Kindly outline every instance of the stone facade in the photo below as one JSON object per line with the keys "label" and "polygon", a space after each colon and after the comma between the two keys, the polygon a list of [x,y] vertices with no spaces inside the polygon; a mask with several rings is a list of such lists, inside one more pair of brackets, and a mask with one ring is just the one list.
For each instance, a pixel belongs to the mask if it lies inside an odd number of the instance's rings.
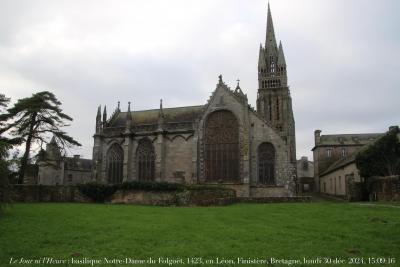
{"label": "stone facade", "polygon": [[[356,156],[363,151],[369,146],[375,143],[385,135],[385,133],[380,134],[368,134],[346,135],[347,139],[345,140],[341,140],[342,144],[335,149],[340,151],[340,149],[349,148],[350,153],[346,155],[341,155],[338,160],[335,161],[322,171],[318,173],[320,185],[320,192],[323,193],[343,197],[352,200],[360,200],[365,192],[356,192],[365,190],[366,185],[365,178],[360,176],[359,171],[356,165]],[[396,126],[389,127],[389,131],[394,130],[398,132],[398,127]],[[318,146],[320,147],[314,148],[314,152],[323,148],[323,146]],[[358,141],[357,146],[349,142],[354,142],[354,138]],[[325,140],[319,140],[319,142],[328,142]],[[400,133],[398,133],[398,138],[400,141]],[[340,138],[344,138],[344,136],[339,134]],[[350,143],[348,147],[345,146],[346,143]],[[333,151],[331,156],[333,158]],[[332,145],[332,140],[330,142]],[[332,136],[330,136],[331,140]]]}
{"label": "stone facade", "polygon": [[73,157],[66,157],[61,155],[60,149],[54,139],[47,145],[46,150],[42,150],[39,154],[39,159],[37,163],[38,167],[38,175],[35,183],[31,183],[29,184],[51,185],[72,185],[90,182],[92,179],[92,160],[87,159],[83,159],[76,155]]}
{"label": "stone facade", "polygon": [[314,135],[315,145],[313,149],[314,168],[314,172],[315,192],[322,192],[322,185],[320,181],[320,174],[326,171],[333,164],[339,160],[343,159],[352,155],[362,147],[367,144],[376,140],[384,134],[380,133],[353,134],[349,134],[321,135],[321,130],[315,130]]}
{"label": "stone facade", "polygon": [[312,161],[309,161],[307,157],[302,157],[301,159],[297,161],[297,192],[300,193],[309,192],[313,192],[314,190],[314,165]]}
{"label": "stone facade", "polygon": [[[201,184],[218,185],[234,189],[238,197],[292,196],[295,191],[296,163],[295,148],[295,128],[290,93],[287,84],[286,65],[281,44],[278,50],[273,31],[271,12],[268,7],[267,41],[260,55],[265,62],[258,67],[259,79],[264,79],[258,89],[257,112],[249,105],[247,97],[238,84],[233,91],[223,81],[221,76],[210,98],[205,105],[173,108],[163,108],[161,100],[159,109],[139,111],[132,111],[129,103],[127,112],[122,112],[119,104],[110,117],[105,106],[102,114],[100,106],[97,113],[93,152],[93,180],[104,183],[120,183],[126,181],[144,180],[163,181],[191,184]],[[282,81],[279,85],[269,82],[278,72]],[[273,107],[271,101],[275,102]]]}
{"label": "stone facade", "polygon": [[364,181],[360,176],[354,160],[342,165],[337,169],[327,173],[323,173],[320,178],[321,188],[321,192],[327,194],[345,197],[348,196],[348,188],[349,183],[359,183]]}

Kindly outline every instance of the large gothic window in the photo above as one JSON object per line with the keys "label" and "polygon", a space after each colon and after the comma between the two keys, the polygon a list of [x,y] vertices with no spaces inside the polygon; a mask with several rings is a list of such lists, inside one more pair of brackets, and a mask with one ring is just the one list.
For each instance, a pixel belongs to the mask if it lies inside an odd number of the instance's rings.
{"label": "large gothic window", "polygon": [[122,183],[123,177],[123,151],[119,144],[114,143],[110,148],[107,153],[106,163],[108,180],[109,183],[114,184]]}
{"label": "large gothic window", "polygon": [[139,142],[136,153],[137,163],[137,167],[138,177],[140,181],[150,181],[154,180],[155,176],[155,155],[154,148],[152,143],[149,139],[145,138],[144,138],[139,141]]}
{"label": "large gothic window", "polygon": [[207,120],[205,131],[205,177],[206,181],[215,182],[236,182],[240,180],[239,171],[239,129],[237,120],[231,112],[224,110],[211,113]]}
{"label": "large gothic window", "polygon": [[263,143],[259,145],[258,150],[258,179],[259,183],[271,185],[275,184],[275,150],[274,146],[270,143]]}

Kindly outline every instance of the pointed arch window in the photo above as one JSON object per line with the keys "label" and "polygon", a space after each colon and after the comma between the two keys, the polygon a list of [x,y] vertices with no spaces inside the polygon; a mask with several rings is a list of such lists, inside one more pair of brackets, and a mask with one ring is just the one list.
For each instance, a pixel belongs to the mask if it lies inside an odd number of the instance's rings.
{"label": "pointed arch window", "polygon": [[275,184],[275,150],[274,146],[270,143],[265,142],[265,143],[260,144],[258,148],[258,182],[262,184],[273,185]]}
{"label": "pointed arch window", "polygon": [[225,110],[219,110],[221,111],[216,111],[210,114],[206,122],[205,133],[205,179],[209,182],[235,182],[240,181],[239,168],[239,127],[237,119],[232,112]]}
{"label": "pointed arch window", "polygon": [[106,165],[107,171],[106,171],[109,183],[114,184],[122,183],[123,177],[123,151],[119,144],[114,143],[110,148],[107,153],[106,161]]}
{"label": "pointed arch window", "polygon": [[136,152],[137,166],[138,177],[140,181],[153,181],[155,178],[155,156],[154,147],[151,141],[147,138],[142,138],[139,142]]}

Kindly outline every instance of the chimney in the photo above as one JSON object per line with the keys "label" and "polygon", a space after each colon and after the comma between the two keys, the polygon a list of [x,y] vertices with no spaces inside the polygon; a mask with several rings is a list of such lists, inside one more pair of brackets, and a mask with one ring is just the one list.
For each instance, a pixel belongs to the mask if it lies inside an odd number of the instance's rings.
{"label": "chimney", "polygon": [[315,146],[319,144],[320,142],[320,136],[321,130],[315,130],[314,132],[315,142]]}

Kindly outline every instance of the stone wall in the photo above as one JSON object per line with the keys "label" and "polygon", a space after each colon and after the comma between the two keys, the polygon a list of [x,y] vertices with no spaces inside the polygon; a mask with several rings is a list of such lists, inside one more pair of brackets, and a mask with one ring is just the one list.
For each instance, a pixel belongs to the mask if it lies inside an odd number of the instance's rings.
{"label": "stone wall", "polygon": [[[321,188],[320,192],[332,195],[341,196],[345,196],[350,195],[347,188],[347,184],[351,182],[351,183],[359,183],[364,180],[360,177],[355,161],[349,164],[327,174],[320,176],[320,180]],[[349,179],[351,176],[351,181]]]}
{"label": "stone wall", "polygon": [[[124,204],[156,205],[161,206],[199,206],[226,205],[238,202],[269,203],[282,202],[298,202],[311,201],[310,197],[298,197],[280,196],[278,192],[272,197],[264,197],[260,192],[255,198],[249,197],[237,196],[235,190],[237,186],[233,185],[231,190],[227,186],[219,187],[209,187],[211,186],[189,188],[183,191],[159,192],[154,191],[132,190],[119,190],[112,195],[108,201],[109,203]],[[11,189],[11,198],[12,202],[72,202],[89,203],[93,201],[81,193],[77,186],[55,186],[33,185],[14,185]]]}
{"label": "stone wall", "polygon": [[285,188],[287,190],[281,190],[282,194],[281,196],[293,195],[295,189],[293,180],[296,175],[296,166],[290,162],[288,147],[279,135],[263,121],[256,116],[255,114],[251,113],[251,141],[252,139],[251,148],[251,185],[258,185],[258,153],[257,153],[259,145],[265,142],[271,143],[275,149],[275,181],[277,186]]}
{"label": "stone wall", "polygon": [[89,198],[83,195],[77,187],[73,186],[51,185],[13,185],[11,188],[11,194],[10,194],[12,202],[92,202]]}
{"label": "stone wall", "polygon": [[[112,195],[109,200],[110,203],[153,205],[168,206],[172,205],[179,206],[197,206],[224,205],[234,203],[236,198],[236,194],[234,190],[223,188],[210,188],[207,187],[203,188],[196,188],[184,190],[183,192],[179,191],[163,192],[155,191],[133,190],[119,190]],[[33,185],[13,185],[11,188],[11,198],[12,202],[93,202],[91,199],[82,194],[77,186],[55,186]]]}
{"label": "stone wall", "polygon": [[165,175],[166,181],[170,182],[181,183],[192,183],[192,157],[193,137],[185,135],[179,135],[171,136],[172,138],[165,141],[166,152],[165,163]]}
{"label": "stone wall", "polygon": [[273,198],[278,197],[288,197],[292,196],[291,192],[286,188],[283,186],[271,186],[267,187],[251,187],[250,190],[250,197],[253,198],[265,198],[269,197]]}
{"label": "stone wall", "polygon": [[370,187],[370,200],[385,201],[400,201],[400,176],[389,176],[387,177],[378,177],[370,178],[371,182]]}

